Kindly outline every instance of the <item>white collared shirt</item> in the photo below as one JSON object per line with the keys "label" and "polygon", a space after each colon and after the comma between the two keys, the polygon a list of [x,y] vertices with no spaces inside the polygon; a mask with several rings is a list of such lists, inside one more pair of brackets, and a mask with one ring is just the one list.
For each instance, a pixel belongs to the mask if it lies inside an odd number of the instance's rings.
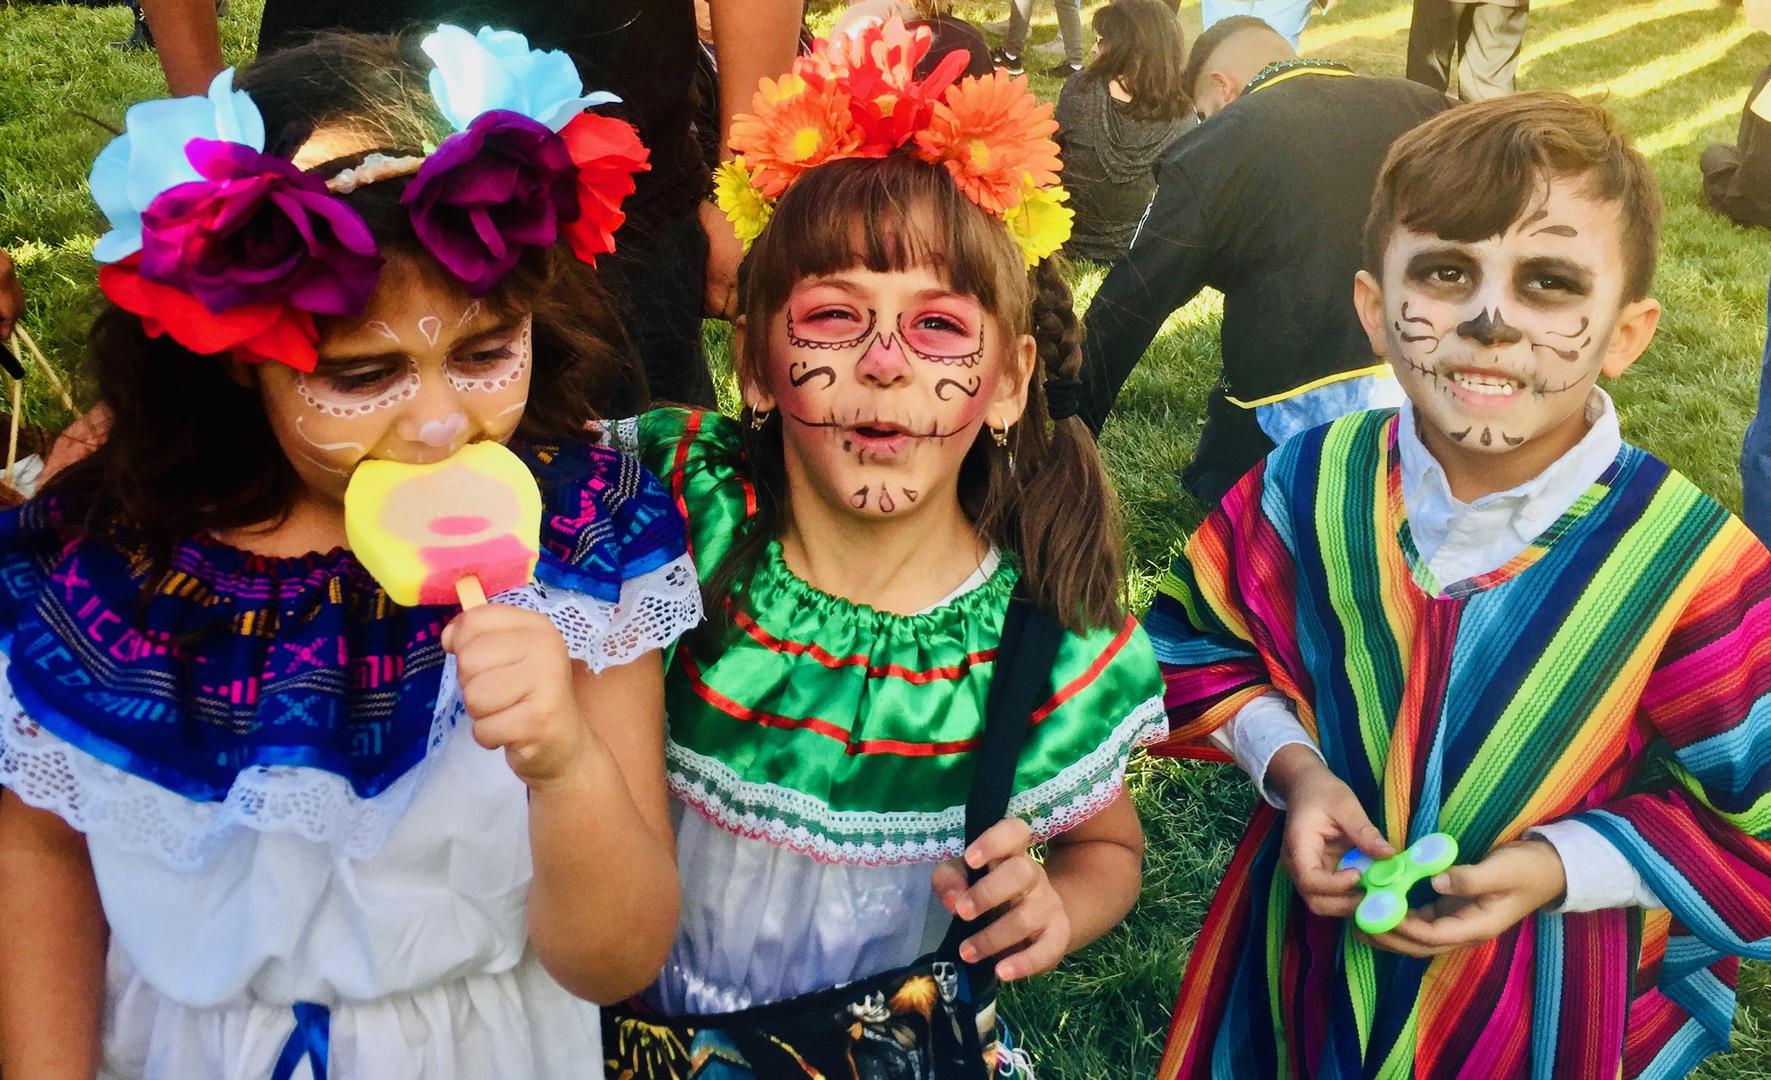
{"label": "white collared shirt", "polygon": [[[1412,404],[1398,410],[1398,438],[1404,507],[1417,552],[1442,586],[1482,575],[1502,567],[1524,551],[1568,511],[1611,465],[1623,445],[1612,400],[1595,386],[1586,405],[1587,432],[1575,446],[1526,483],[1466,503],[1453,496],[1442,466],[1419,438]],[[1624,906],[1663,907],[1627,857],[1595,830],[1577,821],[1557,821],[1531,829],[1526,835],[1544,839],[1555,847],[1565,868],[1566,890],[1560,913]],[[1266,800],[1282,810],[1285,805],[1265,788],[1264,777],[1273,756],[1284,746],[1296,743],[1317,749],[1297,718],[1290,700],[1272,691],[1245,705],[1230,722],[1210,737],[1249,774]]]}
{"label": "white collared shirt", "polygon": [[1416,549],[1441,586],[1492,572],[1510,562],[1560,519],[1613,463],[1623,444],[1613,403],[1606,393],[1595,386],[1585,406],[1589,429],[1576,445],[1533,478],[1513,488],[1480,497],[1467,504],[1452,494],[1444,469],[1418,436],[1416,412],[1411,405],[1399,409],[1397,436],[1405,511]]}

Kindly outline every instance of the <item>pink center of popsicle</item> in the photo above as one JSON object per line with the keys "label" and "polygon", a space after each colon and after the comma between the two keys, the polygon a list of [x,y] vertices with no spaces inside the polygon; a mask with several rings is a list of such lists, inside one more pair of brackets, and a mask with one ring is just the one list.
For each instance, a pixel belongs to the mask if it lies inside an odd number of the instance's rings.
{"label": "pink center of popsicle", "polygon": [[492,523],[488,517],[476,515],[444,515],[431,520],[427,527],[430,533],[444,537],[467,536],[486,531]]}

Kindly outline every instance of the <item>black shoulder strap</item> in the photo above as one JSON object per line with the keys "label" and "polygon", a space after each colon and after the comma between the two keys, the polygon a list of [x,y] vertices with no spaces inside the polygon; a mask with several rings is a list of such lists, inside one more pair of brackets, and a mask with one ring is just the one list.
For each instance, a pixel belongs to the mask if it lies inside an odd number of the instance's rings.
{"label": "black shoulder strap", "polygon": [[[1065,632],[1059,624],[1029,601],[1018,584],[1008,605],[986,705],[985,726],[966,806],[965,833],[967,846],[1006,815],[1013,788],[1014,775],[1033,710],[1048,696],[1057,650]],[[939,949],[944,954],[957,958],[958,946],[984,924],[955,919]],[[994,981],[989,965],[977,965],[971,969],[972,984],[980,1002]],[[974,883],[983,872],[968,869],[968,876]]]}

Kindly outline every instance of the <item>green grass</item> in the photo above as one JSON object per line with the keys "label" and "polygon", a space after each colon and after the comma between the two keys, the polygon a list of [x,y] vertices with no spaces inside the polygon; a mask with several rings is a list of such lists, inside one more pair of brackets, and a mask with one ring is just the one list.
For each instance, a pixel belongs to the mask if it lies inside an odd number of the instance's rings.
{"label": "green grass", "polygon": [[[1650,154],[1666,194],[1666,227],[1656,293],[1668,308],[1654,347],[1614,389],[1627,438],[1662,456],[1731,506],[1738,508],[1737,448],[1754,402],[1771,234],[1739,229],[1708,212],[1700,197],[1696,158],[1705,142],[1732,138],[1746,87],[1771,58],[1771,37],[1746,34],[1738,8],[1707,0],[1534,0],[1521,83],[1603,97]],[[124,8],[7,6],[0,0],[0,244],[14,253],[30,301],[25,321],[60,367],[76,369],[94,302],[90,249],[100,225],[84,191],[83,174],[107,135],[98,123],[117,124],[127,103],[163,91],[153,56],[107,48],[130,30]],[[1134,765],[1131,780],[1150,843],[1143,899],[1125,925],[1051,975],[1008,990],[1005,1011],[1049,1078],[1134,1078],[1152,1073],[1187,952],[1252,801],[1246,782],[1224,768],[1145,760]],[[1194,444],[1205,389],[1215,376],[1218,299],[1208,294],[1174,316],[1124,391],[1102,446],[1128,512],[1137,589],[1146,597],[1159,568],[1201,513],[1177,494],[1176,477]],[[1342,58],[1371,73],[1400,74],[1409,0],[1346,0],[1305,34],[1305,53]],[[1771,967],[1747,965],[1733,1053],[1714,1060],[1698,1075],[1711,1078],[1771,1077]],[[256,28],[256,0],[236,0],[223,33],[230,59],[246,60]],[[26,394],[29,419],[52,424],[65,420],[40,383]],[[978,21],[999,17],[1004,5],[965,0],[959,12]],[[1056,26],[1042,2],[1032,42],[1050,41]],[[1079,304],[1086,304],[1101,271],[1077,271]],[[1191,38],[1199,23],[1197,0],[1185,0],[1181,16]],[[1052,97],[1057,82],[1036,76],[1035,88]],[[709,341],[723,351],[728,336],[710,327]],[[827,0],[816,5],[815,24],[831,18]]]}

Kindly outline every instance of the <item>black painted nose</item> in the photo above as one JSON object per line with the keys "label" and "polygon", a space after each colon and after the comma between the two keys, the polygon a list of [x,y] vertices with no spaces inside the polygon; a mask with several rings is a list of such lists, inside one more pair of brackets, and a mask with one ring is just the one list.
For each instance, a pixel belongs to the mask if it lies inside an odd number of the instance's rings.
{"label": "black painted nose", "polygon": [[1519,342],[1523,337],[1520,331],[1506,323],[1499,310],[1495,309],[1493,313],[1483,310],[1476,318],[1464,321],[1456,327],[1459,335],[1473,340],[1485,346],[1508,345]]}

